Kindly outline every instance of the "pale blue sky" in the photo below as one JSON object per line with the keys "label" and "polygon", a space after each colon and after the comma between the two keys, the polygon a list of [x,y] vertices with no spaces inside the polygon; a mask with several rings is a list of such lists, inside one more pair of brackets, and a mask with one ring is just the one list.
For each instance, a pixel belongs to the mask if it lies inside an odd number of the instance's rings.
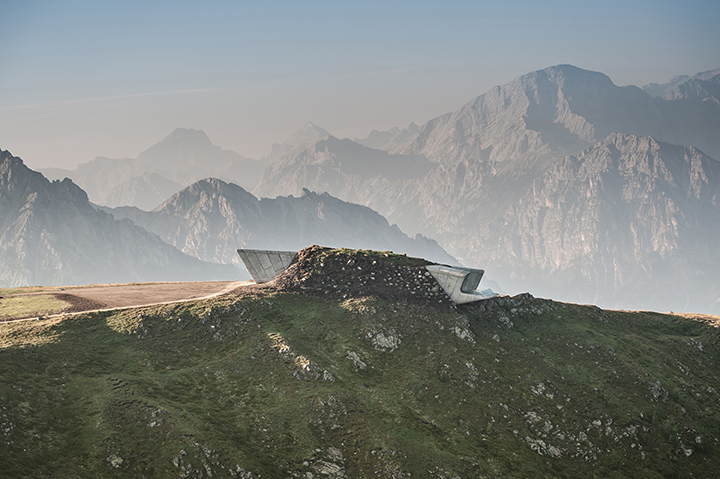
{"label": "pale blue sky", "polygon": [[458,107],[497,84],[505,83],[524,73],[562,63],[607,73],[618,85],[663,82],[678,74],[691,74],[720,67],[720,4],[717,0],[649,1],[533,1],[475,2],[374,1],[352,2],[326,1],[31,1],[0,0],[0,146],[23,158],[30,167],[62,166],[70,167],[98,156],[133,157],[178,127],[205,129],[213,142],[247,156],[259,157],[309,120],[340,137],[364,136],[371,130],[422,122]]}

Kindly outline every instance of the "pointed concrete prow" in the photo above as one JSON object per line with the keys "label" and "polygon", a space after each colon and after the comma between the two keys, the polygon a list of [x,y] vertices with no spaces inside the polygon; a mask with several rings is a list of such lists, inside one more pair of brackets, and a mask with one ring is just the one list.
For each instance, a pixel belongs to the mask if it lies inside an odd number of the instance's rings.
{"label": "pointed concrete prow", "polygon": [[277,251],[244,249],[237,249],[237,252],[254,281],[259,284],[270,281],[283,272],[288,268],[296,256],[297,252],[289,251]]}
{"label": "pointed concrete prow", "polygon": [[498,295],[490,289],[486,289],[482,291],[476,291],[485,270],[439,265],[430,265],[425,267],[455,304],[462,304],[491,298]]}

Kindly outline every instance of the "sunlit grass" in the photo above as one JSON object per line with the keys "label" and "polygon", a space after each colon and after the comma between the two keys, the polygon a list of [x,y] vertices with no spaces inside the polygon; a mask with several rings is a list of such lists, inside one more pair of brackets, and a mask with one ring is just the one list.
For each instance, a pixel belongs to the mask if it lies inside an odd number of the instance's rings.
{"label": "sunlit grass", "polygon": [[61,300],[50,294],[32,294],[26,295],[0,298],[0,320],[14,318],[21,318],[41,316],[61,312],[71,306],[69,302]]}

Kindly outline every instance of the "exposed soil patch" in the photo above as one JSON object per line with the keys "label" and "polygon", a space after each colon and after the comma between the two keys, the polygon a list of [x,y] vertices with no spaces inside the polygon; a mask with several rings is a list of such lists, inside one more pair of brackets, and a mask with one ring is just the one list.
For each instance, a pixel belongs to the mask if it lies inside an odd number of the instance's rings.
{"label": "exposed soil patch", "polygon": [[86,288],[74,288],[69,292],[73,295],[86,300],[104,304],[106,308],[140,306],[158,303],[183,300],[197,299],[230,290],[243,283],[239,282],[227,282],[213,281],[211,282],[181,282],[128,284],[90,287]]}
{"label": "exposed soil patch", "polygon": [[8,295],[6,297],[39,296],[49,296],[70,303],[70,307],[50,312],[44,311],[38,311],[30,315],[25,314],[21,317],[4,317],[1,321],[8,321],[50,314],[74,313],[104,309],[134,307],[170,302],[198,299],[229,292],[240,286],[252,282],[211,281],[213,282],[178,282],[156,283],[138,283],[67,288],[66,292],[36,292]]}
{"label": "exposed soil patch", "polygon": [[62,313],[69,313],[87,311],[106,308],[108,307],[106,304],[70,294],[60,293],[55,293],[51,295],[60,300],[70,303],[72,306],[62,311]]}

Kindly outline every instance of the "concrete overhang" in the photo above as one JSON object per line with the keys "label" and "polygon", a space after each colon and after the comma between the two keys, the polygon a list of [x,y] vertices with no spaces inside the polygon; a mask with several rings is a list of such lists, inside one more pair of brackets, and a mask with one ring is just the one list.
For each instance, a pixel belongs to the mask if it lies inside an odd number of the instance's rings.
{"label": "concrete overhang", "polygon": [[429,265],[425,267],[435,279],[452,301],[458,304],[462,304],[491,298],[497,296],[491,289],[487,289],[480,291],[476,291],[485,270],[460,267],[454,267],[442,265]]}
{"label": "concrete overhang", "polygon": [[297,252],[291,251],[278,251],[245,249],[237,249],[237,252],[254,281],[259,284],[270,281],[283,272],[288,268],[296,256]]}

